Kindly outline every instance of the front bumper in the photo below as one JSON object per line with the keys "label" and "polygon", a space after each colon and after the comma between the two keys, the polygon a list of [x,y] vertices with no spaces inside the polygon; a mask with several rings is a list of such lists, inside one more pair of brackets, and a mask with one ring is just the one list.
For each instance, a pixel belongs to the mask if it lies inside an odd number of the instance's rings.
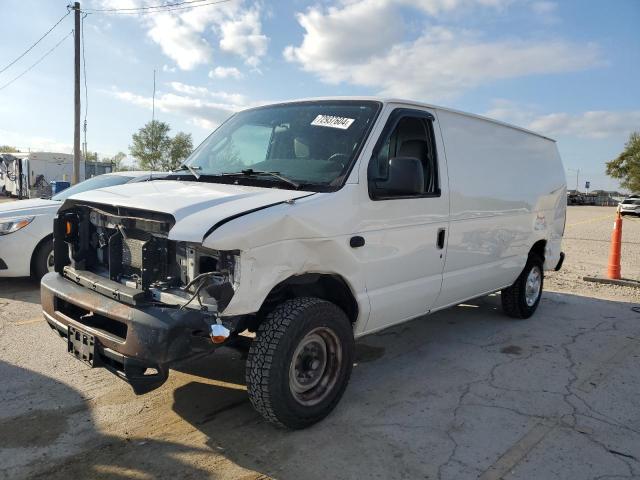
{"label": "front bumper", "polygon": [[39,241],[40,240],[35,238],[27,231],[32,225],[28,225],[27,227],[7,235],[0,236],[0,277],[18,277],[30,275],[30,264],[33,252]]}
{"label": "front bumper", "polygon": [[183,310],[151,304],[135,307],[124,304],[79,285],[56,273],[49,273],[43,277],[41,287],[41,299],[44,317],[52,328],[66,339],[70,325],[95,337],[95,349],[93,365],[107,368],[122,379],[130,383],[135,393],[142,394],[159,387],[166,381],[170,365],[203,353],[210,352],[216,348],[208,336],[209,324],[201,312],[187,309]]}
{"label": "front bumper", "polygon": [[624,208],[624,207],[620,209],[620,213],[623,214],[631,214],[640,215],[640,209],[633,208]]}

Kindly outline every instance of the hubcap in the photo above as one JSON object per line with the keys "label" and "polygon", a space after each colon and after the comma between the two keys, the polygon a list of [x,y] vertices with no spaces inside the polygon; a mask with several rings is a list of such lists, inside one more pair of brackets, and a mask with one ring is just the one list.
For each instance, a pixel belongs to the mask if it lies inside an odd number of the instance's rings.
{"label": "hubcap", "polygon": [[52,250],[49,254],[48,254],[46,263],[48,272],[53,272],[54,270],[54,255]]}
{"label": "hubcap", "polygon": [[538,299],[540,295],[542,275],[540,268],[537,266],[533,266],[528,275],[526,280],[525,291],[525,300],[528,306],[530,307],[534,305]]}
{"label": "hubcap", "polygon": [[325,399],[335,386],[340,369],[342,358],[342,347],[334,331],[326,327],[321,327],[311,331],[300,341],[292,357],[289,373],[289,382],[290,390],[295,400],[304,406],[314,405]]}

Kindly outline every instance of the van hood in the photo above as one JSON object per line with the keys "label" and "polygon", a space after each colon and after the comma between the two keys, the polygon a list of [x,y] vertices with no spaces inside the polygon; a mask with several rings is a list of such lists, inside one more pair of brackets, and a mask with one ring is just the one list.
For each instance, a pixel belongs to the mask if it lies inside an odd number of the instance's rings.
{"label": "van hood", "polygon": [[22,215],[31,215],[54,214],[61,205],[61,202],[47,199],[30,199],[28,200],[19,200],[0,203],[0,218],[5,218]]}
{"label": "van hood", "polygon": [[311,195],[315,192],[188,181],[157,180],[149,182],[133,183],[79,193],[68,198],[77,203],[89,202],[159,212],[172,215],[176,222],[169,234],[169,239],[200,243],[215,225],[230,218],[287,201]]}

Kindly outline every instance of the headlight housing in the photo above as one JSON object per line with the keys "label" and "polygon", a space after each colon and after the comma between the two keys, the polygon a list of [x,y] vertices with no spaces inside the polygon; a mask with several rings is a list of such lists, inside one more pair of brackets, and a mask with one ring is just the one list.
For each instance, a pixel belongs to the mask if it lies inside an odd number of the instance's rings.
{"label": "headlight housing", "polygon": [[9,234],[17,231],[25,227],[31,223],[35,217],[33,216],[22,216],[20,217],[12,217],[8,218],[0,219],[0,236]]}

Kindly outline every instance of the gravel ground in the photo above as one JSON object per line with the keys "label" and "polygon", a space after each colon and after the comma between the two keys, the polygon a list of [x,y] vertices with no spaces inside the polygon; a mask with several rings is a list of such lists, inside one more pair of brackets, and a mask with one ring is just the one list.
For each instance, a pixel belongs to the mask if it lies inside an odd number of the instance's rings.
{"label": "gravel ground", "polygon": [[[563,244],[563,249],[566,254],[566,260],[560,272],[548,272],[545,287],[549,291],[568,292],[598,298],[640,302],[640,289],[629,287],[592,283],[583,281],[583,276],[602,276],[606,275],[610,245],[610,238],[616,213],[615,207],[569,206],[567,212],[567,220]],[[622,277],[640,281],[640,217],[624,216],[621,259]]]}
{"label": "gravel ground", "polygon": [[[601,273],[606,263],[613,212],[608,209],[570,207],[564,248],[568,255],[563,271],[548,276],[543,300],[534,318],[517,322],[501,314],[499,295],[492,295],[387,330],[357,342],[357,361],[348,390],[335,412],[318,425],[303,431],[289,432],[271,428],[251,409],[245,393],[243,355],[225,349],[171,373],[168,382],[156,391],[137,397],[125,383],[102,369],[91,369],[66,354],[66,345],[41,319],[38,288],[26,279],[0,281],[0,478],[102,478],[107,479],[200,478],[262,480],[269,478],[303,479],[470,479],[495,480],[640,478],[640,313],[634,310],[640,301],[636,290],[582,282],[581,276]],[[638,278],[638,221],[624,218],[623,275]]]}

